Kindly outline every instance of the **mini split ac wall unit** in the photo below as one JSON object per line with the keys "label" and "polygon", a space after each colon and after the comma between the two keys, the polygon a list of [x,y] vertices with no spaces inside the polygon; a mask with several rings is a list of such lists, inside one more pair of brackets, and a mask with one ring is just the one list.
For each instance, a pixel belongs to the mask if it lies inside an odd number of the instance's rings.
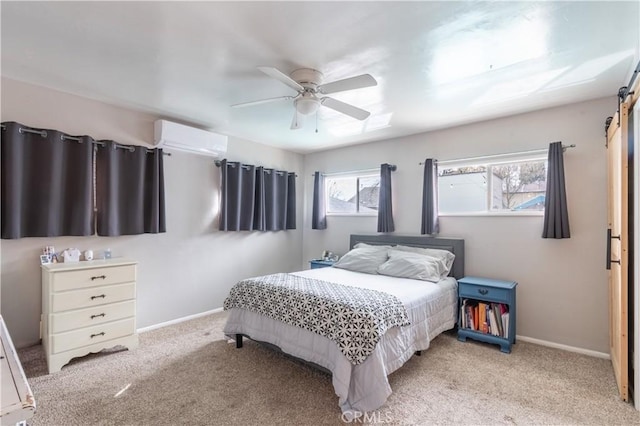
{"label": "mini split ac wall unit", "polygon": [[154,124],[154,138],[156,147],[171,150],[181,151],[215,157],[220,157],[225,155],[227,151],[227,147],[228,137],[223,135],[164,120],[157,120]]}

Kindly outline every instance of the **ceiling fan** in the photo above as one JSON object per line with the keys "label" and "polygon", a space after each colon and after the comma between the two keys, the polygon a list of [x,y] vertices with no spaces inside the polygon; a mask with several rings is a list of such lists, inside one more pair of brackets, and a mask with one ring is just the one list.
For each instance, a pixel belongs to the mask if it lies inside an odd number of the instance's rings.
{"label": "ceiling fan", "polygon": [[274,67],[257,67],[261,71],[299,92],[294,96],[284,96],[236,104],[231,107],[243,107],[284,100],[293,100],[295,108],[291,129],[299,129],[303,126],[305,116],[315,113],[322,105],[359,120],[365,120],[371,113],[347,103],[323,95],[366,87],[376,86],[377,82],[371,75],[365,74],[322,84],[323,74],[317,70],[305,68],[297,69],[288,76]]}

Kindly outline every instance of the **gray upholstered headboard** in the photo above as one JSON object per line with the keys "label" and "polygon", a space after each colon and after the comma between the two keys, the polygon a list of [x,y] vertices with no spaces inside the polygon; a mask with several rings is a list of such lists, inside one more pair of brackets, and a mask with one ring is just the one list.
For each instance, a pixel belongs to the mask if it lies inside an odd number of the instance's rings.
{"label": "gray upholstered headboard", "polygon": [[360,242],[375,245],[400,245],[447,250],[454,254],[455,258],[450,275],[457,279],[464,278],[464,262],[465,258],[464,249],[464,240],[462,239],[420,236],[407,236],[387,234],[374,234],[370,235],[350,235],[350,249],[356,244]]}

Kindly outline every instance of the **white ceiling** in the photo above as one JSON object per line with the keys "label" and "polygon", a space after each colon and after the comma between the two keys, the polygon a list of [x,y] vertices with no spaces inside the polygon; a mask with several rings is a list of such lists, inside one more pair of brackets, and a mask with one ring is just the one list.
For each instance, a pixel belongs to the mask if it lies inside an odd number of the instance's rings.
{"label": "white ceiling", "polygon": [[[300,152],[395,137],[615,94],[627,81],[640,53],[640,2],[164,2],[0,2],[2,76],[148,112],[242,138]],[[319,110],[316,134],[316,118],[310,117],[302,130],[290,130],[293,101],[282,101],[236,109],[230,104],[295,94],[289,87],[257,70],[258,66],[274,66],[286,74],[300,67],[320,70],[327,82],[369,72],[379,85],[330,95],[373,113],[364,123],[324,107]]]}

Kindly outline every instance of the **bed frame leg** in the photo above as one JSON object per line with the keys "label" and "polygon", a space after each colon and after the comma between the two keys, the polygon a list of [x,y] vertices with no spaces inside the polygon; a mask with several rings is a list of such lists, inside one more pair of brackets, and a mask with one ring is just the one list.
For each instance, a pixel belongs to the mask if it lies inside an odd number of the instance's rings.
{"label": "bed frame leg", "polygon": [[416,355],[419,356],[421,356],[422,352],[423,351],[419,350],[417,352],[416,350]]}
{"label": "bed frame leg", "polygon": [[242,348],[243,346],[243,337],[241,334],[237,334],[235,335],[236,341],[236,348]]}

